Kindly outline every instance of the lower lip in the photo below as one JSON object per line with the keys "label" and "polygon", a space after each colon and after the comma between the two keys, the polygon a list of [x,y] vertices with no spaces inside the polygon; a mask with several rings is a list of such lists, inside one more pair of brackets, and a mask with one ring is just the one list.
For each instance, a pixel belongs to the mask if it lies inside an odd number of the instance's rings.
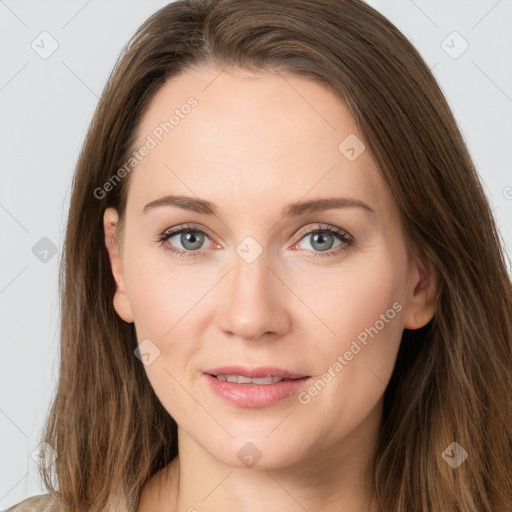
{"label": "lower lip", "polygon": [[281,381],[277,383],[265,385],[249,384],[238,384],[220,380],[208,374],[202,374],[213,391],[219,396],[229,402],[241,407],[251,408],[266,407],[270,406],[286,398],[294,395],[304,387],[305,383],[311,379],[310,377],[304,377],[299,379],[286,381]]}

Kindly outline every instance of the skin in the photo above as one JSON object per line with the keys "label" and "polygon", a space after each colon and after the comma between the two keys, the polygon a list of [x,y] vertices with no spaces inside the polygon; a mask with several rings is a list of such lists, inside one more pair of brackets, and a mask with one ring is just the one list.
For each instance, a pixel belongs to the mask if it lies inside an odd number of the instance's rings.
{"label": "skin", "polygon": [[[350,161],[337,147],[350,133],[365,141],[344,103],[323,85],[291,74],[253,74],[243,70],[198,69],[169,79],[150,104],[139,129],[137,146],[192,95],[199,103],[132,171],[122,246],[113,239],[118,212],[108,207],[104,215],[105,238],[117,287],[113,305],[123,321],[134,322],[139,342],[148,337],[160,349],[160,356],[144,368],[156,394],[179,428],[179,457],[149,480],[141,495],[139,510],[219,511],[322,510],[326,512],[377,510],[368,497],[369,464],[377,441],[385,387],[390,379],[404,328],[415,329],[425,325],[434,315],[433,289],[436,283],[427,261],[408,253],[397,209],[368,146],[356,160]],[[249,409],[226,402],[213,393],[201,378],[202,370],[223,365],[278,366],[319,380],[359,334],[374,324],[396,302],[403,307],[333,379],[305,405],[295,395],[269,407]],[[283,207],[294,201],[345,196],[365,202],[375,213],[355,206],[287,218],[280,215]],[[167,205],[142,213],[145,204],[171,193],[206,199],[218,205],[218,215],[208,215]],[[173,245],[177,250],[194,252],[178,234],[163,244],[155,241],[164,231],[190,223],[207,233],[197,258],[178,257],[165,248]],[[343,229],[355,238],[355,244],[348,246],[334,236],[323,243],[337,254],[325,257],[311,235],[297,236],[301,229],[318,229],[318,223]],[[248,236],[254,237],[263,252],[250,264],[237,254],[236,248]],[[263,454],[254,466],[248,468],[236,455],[250,441]]]}

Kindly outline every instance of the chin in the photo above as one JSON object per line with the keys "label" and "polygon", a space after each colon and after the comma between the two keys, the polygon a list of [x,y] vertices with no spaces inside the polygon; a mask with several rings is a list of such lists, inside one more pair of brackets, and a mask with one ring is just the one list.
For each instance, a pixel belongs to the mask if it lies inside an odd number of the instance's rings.
{"label": "chin", "polygon": [[305,455],[298,449],[305,446],[303,443],[293,443],[277,436],[271,440],[269,439],[254,437],[252,441],[247,440],[246,434],[241,441],[236,438],[232,439],[228,445],[224,443],[220,451],[218,444],[210,452],[215,458],[226,465],[242,469],[277,469],[287,467],[301,461]]}

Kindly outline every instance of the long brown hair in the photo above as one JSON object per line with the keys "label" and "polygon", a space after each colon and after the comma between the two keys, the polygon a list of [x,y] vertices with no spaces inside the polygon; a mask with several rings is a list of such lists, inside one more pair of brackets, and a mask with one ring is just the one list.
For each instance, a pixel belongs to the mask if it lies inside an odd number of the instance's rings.
{"label": "long brown hair", "polygon": [[[432,73],[413,46],[391,22],[361,0],[179,0],[160,9],[140,27],[120,57],[104,89],[79,158],[74,179],[59,285],[61,294],[61,347],[60,378],[43,439],[59,452],[54,465],[42,470],[45,485],[70,510],[135,510],[142,487],[152,475],[170,463],[177,453],[177,426],[153,392],[140,361],[133,355],[137,344],[134,326],[120,319],[113,308],[115,285],[104,240],[103,213],[108,205],[119,209],[121,230],[130,173],[105,192],[105,186],[133,153],[137,129],[148,105],[167,79],[194,66],[235,67],[254,71],[277,70],[307,77],[326,85],[346,103],[374,155],[398,205],[408,242],[426,255],[438,276],[438,301],[434,317],[422,330],[404,332],[394,372],[384,396],[384,415],[374,463],[372,484],[381,512],[442,511],[487,512],[512,509],[512,291],[501,242],[477,172],[448,105]],[[442,456],[455,441],[469,454],[466,460],[454,470]]]}

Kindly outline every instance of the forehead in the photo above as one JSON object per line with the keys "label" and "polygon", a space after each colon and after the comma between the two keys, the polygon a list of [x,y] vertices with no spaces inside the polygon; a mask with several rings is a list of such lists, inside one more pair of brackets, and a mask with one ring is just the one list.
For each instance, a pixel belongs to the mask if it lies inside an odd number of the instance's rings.
{"label": "forehead", "polygon": [[209,199],[218,204],[230,204],[235,212],[272,204],[280,211],[283,204],[304,198],[331,197],[335,195],[353,196],[384,208],[389,200],[376,163],[367,146],[356,159],[348,158],[346,150],[353,146],[358,153],[363,149],[364,140],[346,105],[324,85],[296,75],[277,73],[253,73],[242,70],[225,70],[210,68],[180,74],[169,79],[150,103],[139,128],[135,150],[145,145],[151,148],[132,171],[128,201],[141,209],[148,202],[166,194],[181,194]]}

